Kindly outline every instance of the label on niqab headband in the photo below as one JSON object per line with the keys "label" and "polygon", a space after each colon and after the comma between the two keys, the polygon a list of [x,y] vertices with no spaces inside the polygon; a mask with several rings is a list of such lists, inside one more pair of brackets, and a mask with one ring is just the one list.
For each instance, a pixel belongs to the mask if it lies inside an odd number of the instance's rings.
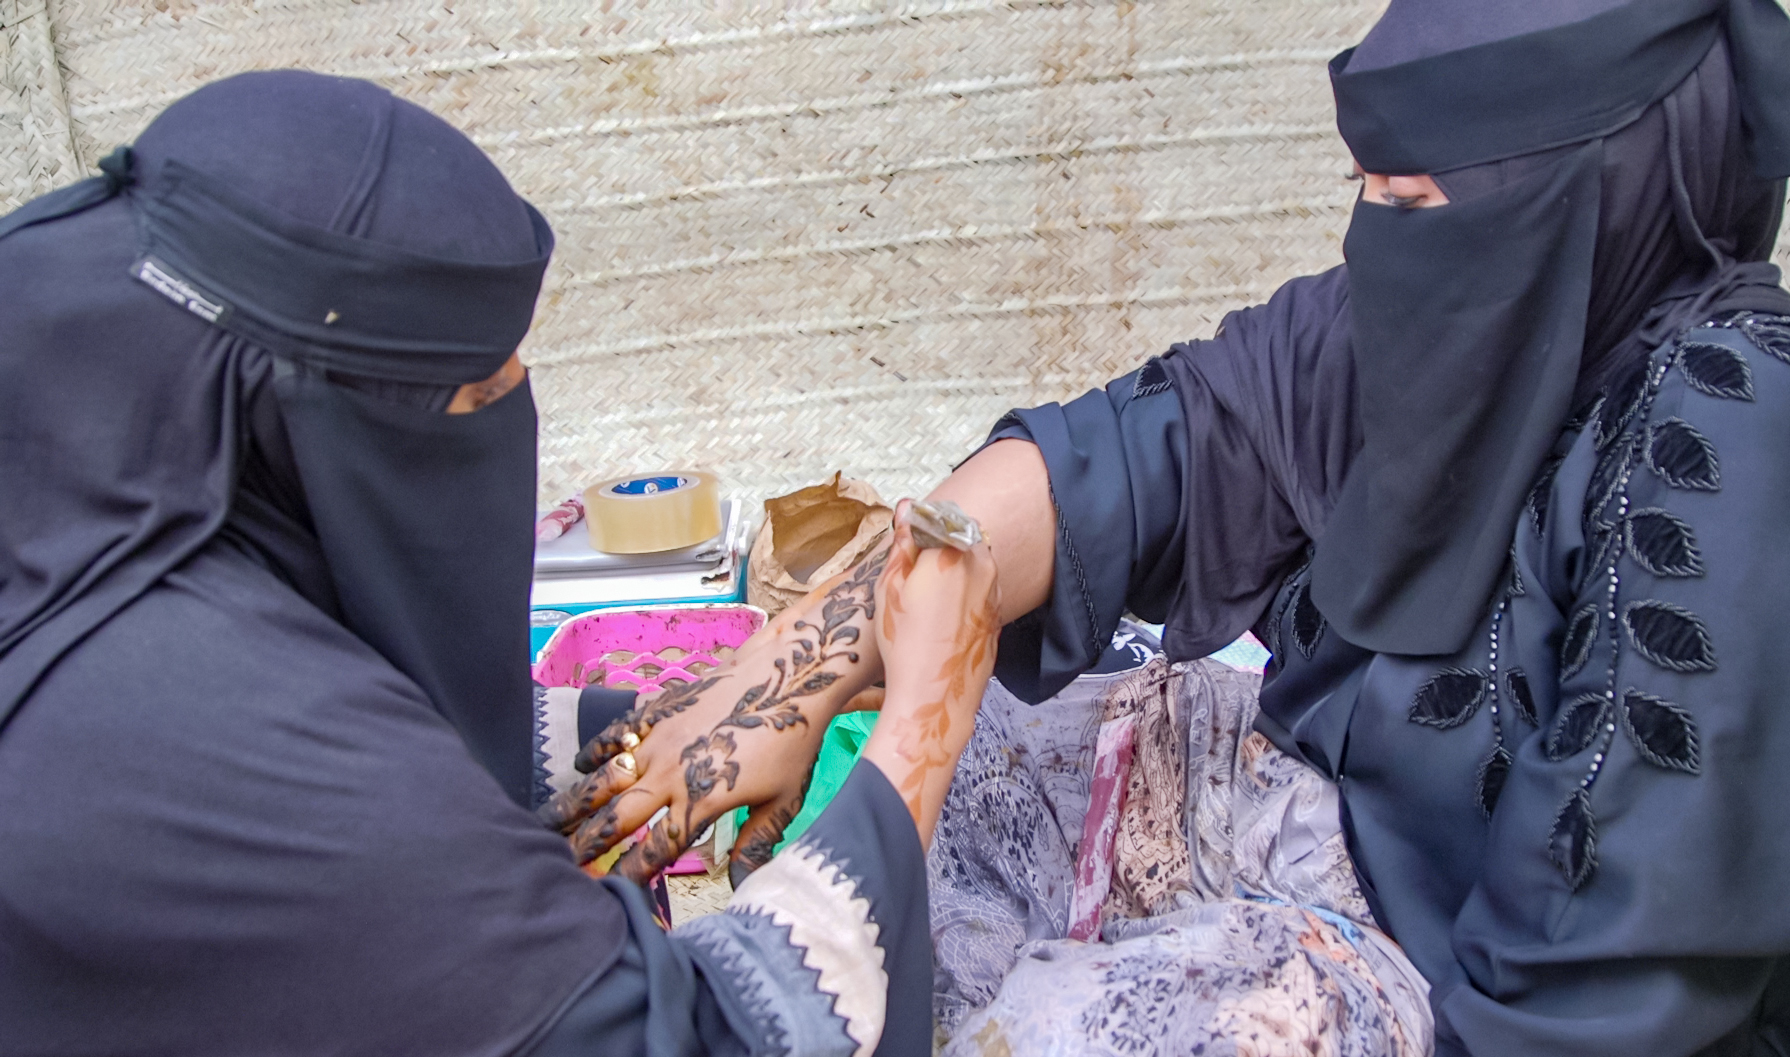
{"label": "label on niqab headband", "polygon": [[219,323],[229,315],[232,306],[221,299],[207,293],[162,261],[152,256],[146,256],[133,263],[131,270],[132,276],[177,304],[210,323]]}

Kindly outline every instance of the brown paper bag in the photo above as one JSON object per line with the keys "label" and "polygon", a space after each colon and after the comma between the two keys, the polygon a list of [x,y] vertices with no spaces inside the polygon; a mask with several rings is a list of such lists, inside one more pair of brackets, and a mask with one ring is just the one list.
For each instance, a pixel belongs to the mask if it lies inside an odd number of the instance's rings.
{"label": "brown paper bag", "polygon": [[869,483],[836,475],[831,481],[765,501],[765,520],[751,551],[747,582],[747,601],[774,615],[862,557],[892,524],[893,512]]}

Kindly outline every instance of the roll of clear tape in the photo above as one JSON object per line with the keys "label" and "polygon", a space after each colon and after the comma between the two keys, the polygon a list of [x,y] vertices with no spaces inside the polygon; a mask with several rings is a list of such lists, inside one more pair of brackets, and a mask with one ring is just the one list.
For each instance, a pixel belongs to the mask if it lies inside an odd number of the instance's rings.
{"label": "roll of clear tape", "polygon": [[593,549],[613,554],[635,554],[682,549],[711,539],[722,531],[718,480],[711,474],[692,471],[670,471],[658,473],[630,475],[605,481],[584,491],[587,524]]}

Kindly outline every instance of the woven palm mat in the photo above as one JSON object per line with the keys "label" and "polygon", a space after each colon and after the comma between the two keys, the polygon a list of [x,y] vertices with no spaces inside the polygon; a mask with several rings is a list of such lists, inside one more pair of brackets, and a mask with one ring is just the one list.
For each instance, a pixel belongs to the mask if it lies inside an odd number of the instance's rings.
{"label": "woven palm mat", "polygon": [[724,911],[733,893],[724,871],[710,874],[696,874],[672,876],[665,878],[672,908],[672,920],[674,924],[681,924],[694,918]]}
{"label": "woven palm mat", "polygon": [[719,472],[733,495],[775,495],[843,470],[894,496],[921,491],[967,453],[1004,409],[1069,397],[1131,369],[1175,341],[1209,335],[1223,311],[1262,299],[1287,278],[1337,264],[1351,198],[1323,62],[1362,34],[1382,0],[1143,0],[1027,2],[700,4],[686,0],[388,0],[376,4],[337,0],[0,0],[0,211],[73,178],[192,87],[243,69],[296,66],[373,79],[467,130],[555,225],[559,246],[525,351],[542,411],[542,498],[551,501],[594,479],[645,468],[697,467]]}

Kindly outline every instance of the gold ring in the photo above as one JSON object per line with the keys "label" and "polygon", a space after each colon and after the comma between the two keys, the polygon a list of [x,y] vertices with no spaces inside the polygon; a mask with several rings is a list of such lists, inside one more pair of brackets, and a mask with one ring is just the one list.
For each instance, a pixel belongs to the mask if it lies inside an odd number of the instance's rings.
{"label": "gold ring", "polygon": [[632,731],[623,734],[620,739],[620,744],[623,750],[630,751],[638,747],[641,743],[641,737]]}
{"label": "gold ring", "polygon": [[637,777],[639,772],[637,762],[631,751],[624,751],[611,758],[610,764],[632,777]]}

